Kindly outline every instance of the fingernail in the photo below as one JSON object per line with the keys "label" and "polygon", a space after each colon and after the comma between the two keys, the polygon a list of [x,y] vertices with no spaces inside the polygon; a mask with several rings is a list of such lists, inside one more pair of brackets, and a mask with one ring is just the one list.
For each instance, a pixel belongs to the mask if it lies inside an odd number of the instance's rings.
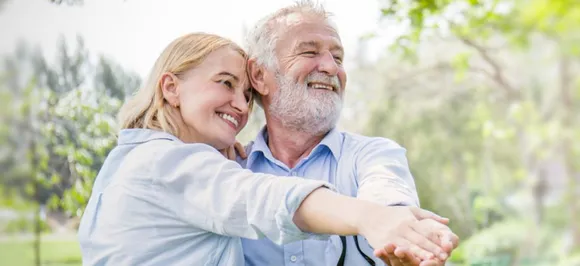
{"label": "fingernail", "polygon": [[446,260],[447,258],[447,254],[443,253],[441,253],[440,252],[439,257],[441,260]]}

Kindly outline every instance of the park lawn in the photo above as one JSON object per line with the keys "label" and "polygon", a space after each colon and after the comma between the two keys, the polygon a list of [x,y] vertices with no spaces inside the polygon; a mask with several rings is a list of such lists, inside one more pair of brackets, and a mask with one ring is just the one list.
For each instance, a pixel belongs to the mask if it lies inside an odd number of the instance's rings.
{"label": "park lawn", "polygon": [[[78,244],[75,240],[63,239],[51,239],[49,240],[44,240],[41,245],[41,260],[43,266],[81,266],[81,261],[80,248]],[[34,266],[34,257],[33,242],[30,240],[2,240],[0,243],[0,266]]]}

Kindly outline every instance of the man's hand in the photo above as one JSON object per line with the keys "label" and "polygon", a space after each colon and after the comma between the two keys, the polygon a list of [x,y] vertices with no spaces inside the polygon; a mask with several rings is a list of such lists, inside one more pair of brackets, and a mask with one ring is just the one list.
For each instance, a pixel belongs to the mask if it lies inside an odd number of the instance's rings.
{"label": "man's hand", "polygon": [[413,228],[418,232],[428,236],[430,240],[436,243],[446,252],[447,256],[443,256],[427,260],[422,260],[417,256],[409,248],[399,247],[393,244],[387,244],[383,250],[379,250],[374,254],[378,257],[386,258],[385,262],[391,266],[443,266],[453,250],[458,246],[458,237],[446,226],[434,220],[429,219],[425,219],[418,222]]}
{"label": "man's hand", "polygon": [[220,151],[224,156],[230,160],[236,160],[236,154],[240,156],[242,159],[246,159],[247,155],[245,149],[243,145],[237,141],[234,145],[229,147],[225,149],[220,150]]}
{"label": "man's hand", "polygon": [[[447,251],[441,243],[438,236],[451,232],[446,225],[448,220],[428,211],[415,207],[382,207],[384,208],[374,210],[367,212],[367,216],[363,218],[361,226],[361,234],[366,237],[372,247],[375,248],[375,255],[387,263],[390,263],[393,258],[393,254],[398,257],[399,265],[418,265],[425,260],[425,265],[438,265],[436,264],[429,264],[429,260],[447,259],[448,255]],[[392,244],[395,250],[390,250],[388,244]]]}

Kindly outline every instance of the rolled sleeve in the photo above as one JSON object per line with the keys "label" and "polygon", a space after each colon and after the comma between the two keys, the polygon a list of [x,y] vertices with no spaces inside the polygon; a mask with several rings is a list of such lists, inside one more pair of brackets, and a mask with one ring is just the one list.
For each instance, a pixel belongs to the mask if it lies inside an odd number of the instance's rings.
{"label": "rolled sleeve", "polygon": [[359,188],[357,192],[357,198],[367,200],[387,206],[419,206],[419,201],[414,180],[409,168],[406,156],[406,150],[396,143],[387,139],[379,138],[375,138],[362,148],[359,152],[356,162],[357,181],[359,184]]}
{"label": "rolled sleeve", "polygon": [[[308,233],[310,232],[304,232],[295,225],[293,218],[300,205],[309,194],[316,189],[322,187],[316,183],[307,185],[290,191],[285,200],[285,207],[279,209],[275,216],[278,223],[278,227],[282,230],[282,238],[278,244],[283,243],[289,243],[294,241],[307,239],[318,240],[327,240],[331,235]],[[336,188],[328,183],[324,183],[324,187],[337,192]],[[299,179],[303,181],[308,179]]]}
{"label": "rolled sleeve", "polygon": [[174,211],[175,216],[191,225],[217,234],[255,239],[265,236],[277,244],[283,244],[303,239],[318,238],[325,238],[326,236],[317,236],[300,230],[293,221],[294,214],[306,197],[315,190],[322,187],[333,189],[331,185],[325,182],[292,177],[280,177],[266,174],[254,173],[241,167],[238,163],[227,159],[212,147],[202,144],[174,145],[162,153],[158,162],[158,181],[165,189],[161,200],[167,202]]}

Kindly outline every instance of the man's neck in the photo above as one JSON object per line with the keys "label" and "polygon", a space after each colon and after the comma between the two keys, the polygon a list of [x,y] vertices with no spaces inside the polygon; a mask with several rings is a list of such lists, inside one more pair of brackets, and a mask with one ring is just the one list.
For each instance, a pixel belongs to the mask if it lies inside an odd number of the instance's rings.
{"label": "man's neck", "polygon": [[266,125],[268,136],[268,146],[274,158],[282,162],[290,168],[294,168],[302,158],[308,156],[313,149],[321,142],[325,135],[326,134],[314,135],[310,133],[299,132],[295,130],[284,128],[280,122],[270,119]]}

